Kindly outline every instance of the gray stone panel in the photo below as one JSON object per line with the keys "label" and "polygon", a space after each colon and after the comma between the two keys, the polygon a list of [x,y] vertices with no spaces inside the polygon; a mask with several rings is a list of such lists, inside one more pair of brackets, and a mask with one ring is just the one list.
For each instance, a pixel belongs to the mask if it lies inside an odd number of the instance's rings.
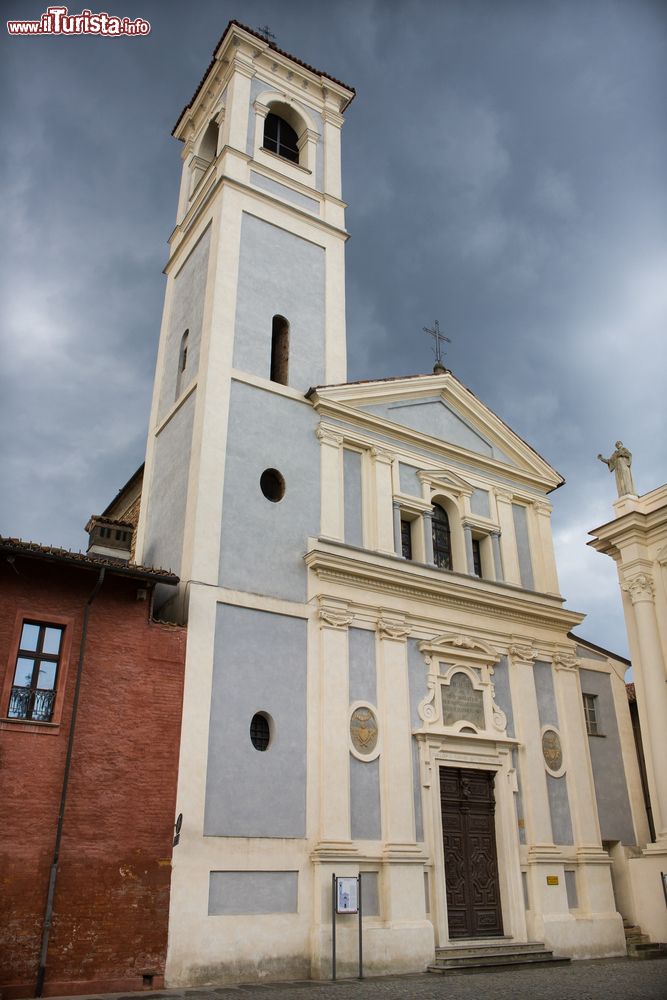
{"label": "gray stone panel", "polygon": [[534,581],[527,520],[527,512],[524,506],[512,503],[512,509],[518,553],[520,576],[522,586],[529,590],[534,590]]}
{"label": "gray stone panel", "polygon": [[474,489],[470,499],[471,512],[477,515],[490,518],[491,514],[490,509],[490,496],[488,491],[481,489]]}
{"label": "gray stone panel", "polygon": [[581,669],[580,676],[582,692],[598,696],[596,705],[601,736],[588,736],[602,840],[619,841],[628,846],[636,844],[620,739],[609,674]]}
{"label": "gray stone panel", "polygon": [[537,660],[534,665],[534,677],[538,706],[539,721],[541,726],[554,726],[558,728],[559,723],[553,677],[552,664]]}
{"label": "gray stone panel", "polygon": [[146,529],[146,538],[143,560],[146,564],[180,573],[185,520],[193,421],[196,395],[193,391],[156,438]]}
{"label": "gray stone panel", "polygon": [[274,315],[283,315],[290,323],[289,364],[288,384],[304,392],[312,385],[322,384],[324,380],[325,250],[321,247],[244,212],[242,219],[233,362],[237,369],[266,378],[270,376],[272,322]]}
{"label": "gray stone panel", "polygon": [[416,737],[412,737],[412,744],[413,772],[413,790],[415,817],[415,837],[417,842],[424,842],[424,836],[422,798],[422,788],[420,771],[419,748]]}
{"label": "gray stone panel", "polygon": [[422,498],[422,486],[417,474],[418,470],[414,467],[403,463],[399,463],[399,476],[401,492],[413,496]]}
{"label": "gray stone panel", "polygon": [[511,737],[516,736],[515,732],[513,712],[509,679],[509,671],[507,657],[503,655],[494,668],[493,678],[494,690],[494,699],[499,708],[504,712],[507,718],[507,735]]}
{"label": "gray stone panel", "polygon": [[408,638],[407,643],[407,657],[410,700],[411,722],[413,729],[420,728],[422,723],[417,710],[419,704],[427,694],[426,678],[427,674],[427,667],[423,656],[419,649],[419,640]]}
{"label": "gray stone panel", "polygon": [[319,202],[315,199],[311,198],[300,193],[287,186],[254,171],[250,171],[250,180],[253,185],[285,200],[289,201],[298,206],[316,214],[319,214]]}
{"label": "gray stone panel", "polygon": [[[220,586],[298,601],[306,599],[306,570],[303,561],[308,535],[318,535],[320,512],[319,445],[315,434],[316,416],[309,406],[268,391],[233,381],[231,394],[220,553]],[[259,483],[262,472],[272,468],[278,470],[285,479],[285,493],[281,502],[273,503],[262,494]]]}
{"label": "gray stone panel", "polygon": [[349,641],[349,694],[350,702],[364,701],[376,706],[377,701],[376,668],[376,635],[374,631],[356,628],[350,628],[348,633]]}
{"label": "gray stone panel", "polygon": [[361,872],[362,912],[362,916],[379,916],[379,901],[378,872]]}
{"label": "gray stone panel", "polygon": [[298,909],[298,871],[210,871],[208,915],[239,915],[296,913]]}
{"label": "gray stone panel", "polygon": [[380,790],[379,781],[379,757],[372,761],[361,761],[350,754],[350,797],[351,819],[351,835],[353,840],[381,840]]}
{"label": "gray stone panel", "polygon": [[343,452],[344,504],[344,533],[346,542],[359,547],[363,546],[362,493],[361,460],[361,453],[345,448]]}
{"label": "gray stone panel", "polygon": [[578,909],[578,897],[576,879],[576,872],[573,870],[566,870],[564,874],[568,906],[569,909]]}
{"label": "gray stone panel", "polygon": [[164,358],[158,417],[159,422],[164,418],[176,399],[180,351],[183,334],[188,330],[186,367],[180,378],[180,392],[182,393],[197,375],[198,370],[211,231],[209,226],[197,243],[175,277],[172,293]]}
{"label": "gray stone panel", "polygon": [[584,658],[606,663],[608,661],[608,657],[591,649],[588,646],[576,645],[576,655],[579,659]]}
{"label": "gray stone panel", "polygon": [[[306,620],[221,603],[217,608],[204,827],[204,834],[208,836],[299,838],[305,835],[306,775]],[[263,752],[256,750],[250,740],[250,725],[253,714],[266,712],[273,722],[269,749]]]}
{"label": "gray stone panel", "polygon": [[554,842],[557,845],[573,845],[573,835],[565,774],[560,779],[546,773],[548,794]]}

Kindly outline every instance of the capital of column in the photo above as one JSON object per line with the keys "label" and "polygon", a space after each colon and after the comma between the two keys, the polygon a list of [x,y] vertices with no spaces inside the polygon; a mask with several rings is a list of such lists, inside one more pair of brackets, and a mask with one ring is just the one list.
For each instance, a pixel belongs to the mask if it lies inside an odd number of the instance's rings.
{"label": "capital of column", "polygon": [[527,665],[532,666],[538,655],[537,651],[534,646],[526,644],[514,643],[508,647],[508,654],[514,662],[521,663]]}
{"label": "capital of column", "polygon": [[564,650],[556,650],[551,659],[556,670],[563,670],[576,672],[580,664],[580,663],[575,654],[570,651]]}
{"label": "capital of column", "polygon": [[388,617],[381,609],[377,624],[377,630],[380,638],[403,642],[406,640],[410,632],[410,623],[403,617]]}
{"label": "capital of column", "polygon": [[535,501],[533,504],[533,508],[537,514],[548,517],[552,514],[553,507],[550,503],[543,501]]}
{"label": "capital of column", "polygon": [[373,446],[371,449],[371,455],[376,462],[389,465],[393,464],[394,455],[390,451]]}
{"label": "capital of column", "polygon": [[503,489],[499,488],[495,488],[494,492],[497,500],[508,503],[512,502],[514,498],[514,494],[510,491]]}
{"label": "capital of column", "polygon": [[318,612],[321,624],[321,627],[327,627],[339,630],[346,630],[354,619],[354,614],[349,611],[348,605],[342,602],[321,601]]}
{"label": "capital of column", "polygon": [[335,433],[329,429],[318,427],[316,430],[316,436],[321,443],[334,447],[341,447],[344,441],[343,436]]}
{"label": "capital of column", "polygon": [[630,595],[633,605],[642,602],[653,602],[655,598],[655,587],[653,579],[649,574],[641,572],[630,578],[626,579],[621,588]]}
{"label": "capital of column", "polygon": [[262,118],[266,118],[269,112],[269,107],[258,100],[255,100],[253,107],[256,114]]}

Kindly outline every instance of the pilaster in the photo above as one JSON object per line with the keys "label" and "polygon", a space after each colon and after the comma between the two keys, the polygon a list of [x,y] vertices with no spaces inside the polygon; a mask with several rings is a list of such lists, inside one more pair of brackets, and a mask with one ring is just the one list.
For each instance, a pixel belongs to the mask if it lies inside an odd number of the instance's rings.
{"label": "pilaster", "polygon": [[377,549],[381,552],[395,554],[392,475],[393,457],[391,453],[381,448],[373,447],[371,451],[374,472],[375,496],[375,520]]}
{"label": "pilaster", "polygon": [[500,544],[505,581],[517,585],[521,584],[516,537],[512,507],[513,493],[497,488],[495,492],[500,530]]}
{"label": "pilaster", "polygon": [[319,427],[316,432],[321,448],[321,515],[320,532],[323,536],[342,541],[344,537],[344,508],[342,451],[343,437],[325,428]]}

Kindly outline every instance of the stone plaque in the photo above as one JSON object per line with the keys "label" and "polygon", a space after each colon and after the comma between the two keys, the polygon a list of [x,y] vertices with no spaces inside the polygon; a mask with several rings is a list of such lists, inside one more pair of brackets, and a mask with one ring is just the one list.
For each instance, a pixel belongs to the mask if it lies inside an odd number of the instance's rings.
{"label": "stone plaque", "polygon": [[542,747],[544,759],[547,767],[550,771],[557,772],[562,768],[563,762],[563,756],[559,734],[550,728],[543,733],[542,740]]}
{"label": "stone plaque", "polygon": [[375,750],[378,737],[378,726],[374,712],[369,707],[361,706],[352,712],[350,723],[350,733],[353,746],[358,753],[364,755],[370,755]]}
{"label": "stone plaque", "polygon": [[483,701],[483,692],[474,689],[472,682],[467,675],[459,671],[452,675],[449,685],[442,685],[443,723],[447,726],[452,725],[460,721],[466,721],[471,723],[479,729],[484,729],[485,725]]}

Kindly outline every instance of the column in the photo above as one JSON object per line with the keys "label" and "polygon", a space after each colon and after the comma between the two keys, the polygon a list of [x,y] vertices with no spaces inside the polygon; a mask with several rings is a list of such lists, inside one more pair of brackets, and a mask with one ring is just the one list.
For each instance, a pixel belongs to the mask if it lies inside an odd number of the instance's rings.
{"label": "column", "polygon": [[500,581],[504,580],[500,541],[500,536],[499,532],[490,532],[496,580]]}
{"label": "column", "polygon": [[505,582],[521,585],[517,546],[512,508],[513,493],[504,490],[496,489],[495,493],[497,504],[498,518],[500,525],[500,543]]}
{"label": "column", "polygon": [[321,445],[321,516],[320,533],[324,536],[342,541],[344,537],[343,516],[344,512],[343,499],[343,480],[341,448],[343,443],[343,437],[333,433],[325,428],[319,427],[316,433]]}
{"label": "column", "polygon": [[650,765],[647,769],[649,777],[651,801],[657,841],[663,850],[667,845],[667,734],[667,682],[663,665],[663,658],[655,611],[654,583],[650,574],[642,572],[626,577],[622,589],[630,594],[636,625],[637,642],[639,649],[639,663],[634,663],[635,670],[641,672],[642,683],[639,687],[642,697],[639,707],[645,756],[650,757]]}
{"label": "column", "polygon": [[393,488],[392,477],[393,455],[388,451],[373,446],[371,453],[373,461],[375,488],[374,493],[375,507],[373,519],[376,527],[376,543],[378,551],[395,554],[395,545],[393,505]]}
{"label": "column", "polygon": [[425,552],[425,562],[428,564],[433,564],[434,562],[433,539],[432,530],[432,510],[428,510],[423,513],[424,548]]}
{"label": "column", "polygon": [[396,556],[402,556],[401,514],[400,504],[396,501],[392,501],[393,507],[394,548]]}
{"label": "column", "polygon": [[547,593],[560,595],[551,526],[551,505],[545,502],[536,502],[533,506],[535,527],[537,536],[540,577],[536,582],[537,589]]}
{"label": "column", "polygon": [[463,526],[465,547],[466,553],[467,571],[470,575],[474,575],[474,560],[472,542],[472,529],[470,525],[464,522]]}
{"label": "column", "polygon": [[347,736],[349,729],[349,661],[348,628],[353,619],[344,602],[323,600],[319,609],[320,627],[320,661],[321,683],[320,724],[321,742],[320,773],[320,851],[350,847],[349,743]]}

